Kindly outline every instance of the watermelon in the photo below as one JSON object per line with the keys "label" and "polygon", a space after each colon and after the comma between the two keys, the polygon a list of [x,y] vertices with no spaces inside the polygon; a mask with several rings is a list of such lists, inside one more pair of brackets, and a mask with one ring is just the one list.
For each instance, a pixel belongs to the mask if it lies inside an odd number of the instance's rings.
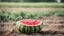
{"label": "watermelon", "polygon": [[34,33],[38,32],[42,29],[43,25],[43,24],[40,20],[30,19],[22,19],[24,20],[17,21],[16,26],[19,31],[19,32],[24,33]]}

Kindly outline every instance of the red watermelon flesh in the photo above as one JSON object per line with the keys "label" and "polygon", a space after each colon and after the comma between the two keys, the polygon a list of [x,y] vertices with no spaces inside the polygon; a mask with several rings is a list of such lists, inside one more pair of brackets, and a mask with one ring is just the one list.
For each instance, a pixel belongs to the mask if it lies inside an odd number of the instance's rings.
{"label": "red watermelon flesh", "polygon": [[36,25],[40,23],[40,21],[39,20],[29,19],[23,19],[25,20],[21,20],[21,24],[22,23],[26,25]]}

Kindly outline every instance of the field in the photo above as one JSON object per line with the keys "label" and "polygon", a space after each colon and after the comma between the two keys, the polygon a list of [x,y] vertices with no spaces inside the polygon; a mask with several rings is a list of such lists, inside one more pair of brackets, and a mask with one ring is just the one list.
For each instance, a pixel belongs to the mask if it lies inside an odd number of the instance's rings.
{"label": "field", "polygon": [[[22,2],[17,3],[11,2],[0,2],[0,36],[64,36],[64,3],[47,3],[43,2],[35,3],[29,3],[31,2],[25,3],[26,2],[22,3],[24,2],[20,3]],[[16,22],[20,20],[22,20],[23,19],[37,19],[42,21],[43,23],[43,27],[40,32],[31,34],[25,34],[18,32],[18,30],[16,28]]]}
{"label": "field", "polygon": [[64,3],[41,3],[43,2],[39,3],[17,3],[9,2],[11,3],[3,2],[1,4],[0,2],[0,7],[11,7],[9,8],[14,7],[18,7],[31,8],[64,8]]}
{"label": "field", "polygon": [[[59,11],[61,10],[54,10],[56,11],[52,10],[54,11],[50,11],[40,12],[34,12],[36,13],[32,12],[22,12],[24,11],[19,12],[15,13],[17,12],[5,11],[0,11],[0,28],[1,26],[0,31],[0,36],[63,36],[64,34],[63,30],[64,32],[64,10]],[[30,18],[33,19],[38,19],[42,21],[44,25],[42,29],[39,33],[27,34],[23,34],[18,32],[15,26],[16,24],[15,25],[16,21],[17,21],[21,19],[21,18],[24,19]],[[36,14],[37,13],[39,14]],[[2,16],[2,14],[3,14],[3,15]],[[16,18],[16,19],[15,20],[15,18]]]}
{"label": "field", "polygon": [[[44,17],[41,19],[39,20],[43,20],[42,21],[44,25],[44,26],[41,31],[42,32],[30,34],[23,34],[18,32],[15,28],[15,22],[11,21],[13,22],[8,21],[10,22],[3,22],[5,23],[1,22],[0,23],[0,36],[63,36],[64,34],[64,22],[63,24],[64,20],[63,21],[64,17],[52,16],[53,17],[50,16],[48,17]],[[55,18],[54,19],[54,17],[55,17]]]}
{"label": "field", "polygon": [[50,11],[38,12],[26,12],[20,11],[22,12],[17,12],[5,11],[0,11],[0,20],[11,20],[18,21],[18,20],[30,18],[31,19],[37,19],[42,17],[43,16],[52,16],[50,15],[59,16],[64,16],[64,10],[59,10],[61,11],[58,10],[54,10],[56,11]]}

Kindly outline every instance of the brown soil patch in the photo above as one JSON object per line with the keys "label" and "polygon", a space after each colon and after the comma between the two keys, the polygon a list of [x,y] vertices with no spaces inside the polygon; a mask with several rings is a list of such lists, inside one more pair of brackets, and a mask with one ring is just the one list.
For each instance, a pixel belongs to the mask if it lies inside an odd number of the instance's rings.
{"label": "brown soil patch", "polygon": [[15,22],[11,21],[7,22],[0,22],[0,36],[64,36],[64,17],[54,16],[51,16],[47,17],[43,17],[39,20],[42,20],[44,26],[43,27],[41,31],[42,32],[30,34],[23,34],[18,32],[15,26]]}
{"label": "brown soil patch", "polygon": [[0,10],[4,10],[11,11],[44,11],[55,10],[64,10],[64,8],[0,8]]}

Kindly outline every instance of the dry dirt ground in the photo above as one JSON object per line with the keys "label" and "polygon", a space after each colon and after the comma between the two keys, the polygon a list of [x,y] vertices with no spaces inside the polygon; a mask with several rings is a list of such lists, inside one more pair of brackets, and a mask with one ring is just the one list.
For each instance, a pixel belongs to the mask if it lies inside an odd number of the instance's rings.
{"label": "dry dirt ground", "polygon": [[43,11],[55,10],[64,10],[64,8],[0,8],[0,10],[4,10],[11,11],[28,11],[26,12],[33,11],[31,12],[35,11],[37,12],[40,11],[38,12]]}
{"label": "dry dirt ground", "polygon": [[64,17],[56,16],[50,16],[48,17],[43,17],[40,19],[43,23],[43,27],[41,31],[39,33],[27,34],[23,34],[18,32],[15,26],[16,26],[15,22],[11,21],[7,22],[1,22],[0,20],[0,36],[64,36]]}

